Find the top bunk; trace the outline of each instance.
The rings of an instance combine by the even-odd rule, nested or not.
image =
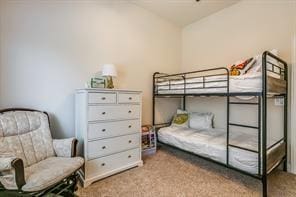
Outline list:
[[[260,96],[264,94],[268,96],[282,96],[287,94],[288,75],[287,64],[286,62],[271,52],[265,51],[262,55],[258,55],[243,62],[228,67],[221,67],[176,74],[168,74],[156,72],[153,76],[153,95],[156,97],[201,96]]]

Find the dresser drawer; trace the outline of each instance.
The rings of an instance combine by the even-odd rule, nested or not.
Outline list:
[[[141,98],[140,95],[141,94],[129,93],[118,93],[118,103],[140,103]]]
[[[91,104],[115,104],[116,102],[116,93],[89,93],[88,96],[88,103]]]
[[[140,105],[120,105],[116,106],[89,106],[88,116],[88,120],[91,121],[113,120],[124,119],[136,119],[140,117]]]
[[[89,123],[88,128],[88,138],[89,140],[93,139],[110,137],[115,136],[124,135],[133,133],[140,132],[140,120],[127,120],[123,121],[111,122],[93,123]]]
[[[110,154],[123,151],[125,150],[134,148],[140,145],[140,133],[129,135],[117,137],[105,139],[94,141],[88,142],[88,158],[91,159],[104,156]]]
[[[140,161],[140,152],[139,148],[138,148],[126,151],[112,155],[104,157],[103,157],[89,161],[86,162],[85,171],[86,169],[86,178],[90,178],[108,173],[110,173],[115,170],[121,168],[123,168],[128,165],[131,165],[139,161]]]

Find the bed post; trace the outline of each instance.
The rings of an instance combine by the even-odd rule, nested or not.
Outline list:
[[[267,142],[267,116],[266,118],[267,112],[267,81],[266,61],[268,52],[266,51],[265,51],[262,56],[262,114],[263,112],[262,117],[262,195],[263,197],[267,197],[267,155],[266,157],[267,150],[267,146],[266,148]]]
[[[262,118],[262,100],[261,95],[259,95],[257,96],[258,108],[258,175],[260,176],[262,172],[262,167],[261,169],[262,163],[262,150],[261,152],[262,148],[262,120],[261,122]]]
[[[184,94],[183,99],[182,105],[184,105],[182,107],[185,112],[186,110],[186,96]]]
[[[184,74],[182,77],[184,81],[184,94],[182,100],[183,98],[182,103],[182,109],[185,110],[186,110],[186,78]]]
[[[153,88],[152,92],[153,96],[152,101],[152,124],[154,127],[155,123],[155,77],[158,73],[159,75],[159,72],[155,72],[153,75]]]
[[[230,86],[229,81],[229,76],[230,74],[228,69],[226,69],[227,77],[227,99],[226,97],[227,101],[226,100],[227,104],[227,135],[226,144],[227,142],[226,151],[226,163],[228,167],[229,165],[229,129],[230,121],[229,123],[230,115],[230,99],[229,84]]]
[[[287,152],[288,146],[287,137],[287,133],[288,115],[288,67],[286,61],[284,64],[284,78],[286,82],[286,91],[284,95],[284,134],[285,150],[285,158],[283,168],[284,171],[287,171]]]

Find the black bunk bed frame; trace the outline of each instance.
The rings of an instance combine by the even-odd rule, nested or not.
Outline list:
[[[227,103],[227,124],[226,131],[227,129],[226,150],[226,163],[221,162],[190,152],[188,152],[202,158],[216,163],[244,174],[253,177],[262,181],[262,196],[267,196],[267,175],[282,164],[283,164],[283,170],[287,171],[287,112],[288,84],[288,70],[287,63],[283,60],[266,50],[262,55],[262,92],[236,92],[238,93],[229,92],[229,71],[226,67],[221,67],[190,72],[174,74],[167,74],[156,72],[153,75],[153,107],[152,116],[153,124],[157,129],[170,125],[170,123],[162,123],[156,124],[155,109],[156,98],[182,98],[182,106],[185,111],[186,107],[186,97],[215,96],[219,96],[226,97]],[[284,98],[284,121],[283,138],[279,140],[275,143],[268,147],[267,146],[267,99],[279,97]],[[253,174],[234,167],[229,164],[229,147],[237,148],[257,153],[258,155],[258,174]],[[212,88],[223,88],[227,90],[222,93],[186,93],[186,90],[193,89],[197,89],[210,88],[205,86],[207,82],[205,81],[205,77],[210,76],[217,76],[222,74],[205,75],[198,76],[203,78],[202,82],[193,82],[187,83],[186,80],[190,79],[187,75],[199,73],[204,73],[211,71],[225,71],[223,74],[228,76],[225,80],[219,80],[219,82],[225,81],[227,86],[211,87]],[[258,130],[258,150],[256,151],[235,145],[230,144],[229,139],[229,127],[231,126],[244,127]],[[248,125],[230,123],[229,117],[230,111],[230,105],[239,105],[237,104],[248,105],[258,105],[258,126],[256,127]],[[159,94],[156,83],[160,79],[166,79],[172,77],[179,78],[184,80],[184,92],[176,94],[172,93]],[[272,72],[281,76],[285,82],[285,93],[275,94],[269,95],[268,91],[267,76],[267,72]],[[285,151],[284,156],[273,166],[267,172],[267,151],[280,143],[284,141]],[[257,102],[231,102],[229,97],[234,97],[237,96],[253,96],[258,98]],[[186,88],[187,84],[202,83],[202,88]],[[268,58],[271,58],[279,62],[282,66],[277,65],[269,61]],[[169,90],[181,90],[172,88],[169,80]],[[267,63],[271,65],[271,69],[267,69]],[[162,141],[158,143],[164,144]],[[180,148],[172,146],[174,148]],[[187,152],[189,151],[183,150],[181,150]],[[165,144],[171,146],[173,145]]]

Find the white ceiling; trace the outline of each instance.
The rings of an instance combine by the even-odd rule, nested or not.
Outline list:
[[[138,5],[139,6],[151,11],[165,18],[182,27],[192,23],[202,18],[212,14],[218,11],[234,4],[240,0],[201,0],[197,3],[196,0],[127,0]]]

